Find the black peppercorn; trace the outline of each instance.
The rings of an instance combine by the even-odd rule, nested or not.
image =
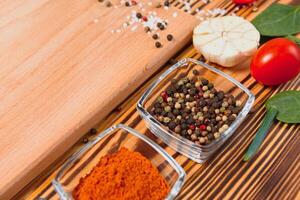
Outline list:
[[[155,109],[156,108],[161,108],[161,104],[157,102],[154,104]]]
[[[186,123],[182,123],[181,126],[182,131],[183,130],[187,129],[187,124]]]
[[[142,18],[142,14],[140,13],[136,13],[136,17],[139,19]]]
[[[90,140],[86,137],[85,136],[82,140],[83,143],[88,143],[89,141]]]
[[[200,100],[199,105],[201,107],[207,106],[206,105],[206,101],[204,100]]]
[[[178,62],[176,60],[176,59],[171,58],[168,62],[168,64],[173,65]]]
[[[167,40],[170,41],[174,40],[173,39],[173,35],[169,34],[167,36]]]
[[[220,101],[221,100],[224,98],[224,92],[220,91],[217,93],[217,96]]]
[[[165,26],[160,22],[159,23],[158,21],[157,26],[160,30],[164,30]]]
[[[208,140],[213,140],[214,138],[213,134],[208,134],[207,136]]]
[[[111,7],[112,5],[113,4],[109,1],[108,1],[105,3],[106,7]]]
[[[97,133],[97,129],[93,128],[91,128],[89,132],[92,136],[93,135]]]
[[[156,40],[157,38],[158,40],[158,35],[156,34],[154,34],[153,33],[152,38]]]
[[[200,75],[199,74],[199,71],[195,69],[191,72],[196,76]]]
[[[186,120],[187,124],[193,124],[194,123],[194,119],[191,117],[190,117]]]
[[[180,113],[181,112],[177,109],[174,109],[173,112],[174,115],[179,115]]]
[[[189,134],[187,134],[187,130],[182,130],[180,134],[180,135],[185,137]]]
[[[157,114],[162,114],[162,109],[160,108],[156,108],[154,112]]]
[[[193,96],[197,94],[197,89],[195,88],[191,88],[189,92],[189,94]]]
[[[128,7],[130,6],[130,3],[129,2],[125,2],[125,6]]]
[[[156,43],[155,41],[155,45],[158,49],[159,48],[163,45],[161,43],[157,41]]]
[[[149,33],[151,29],[147,26],[146,26],[144,30],[145,30],[146,34],[148,31]]]
[[[169,123],[168,126],[171,130],[175,129],[176,125],[177,126],[175,122],[173,122],[173,121]]]
[[[170,3],[168,0],[164,1],[164,6],[169,7]]]
[[[202,79],[201,81],[203,85],[207,85],[209,83],[207,79]]]

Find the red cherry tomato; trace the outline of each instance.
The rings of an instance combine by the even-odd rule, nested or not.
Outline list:
[[[293,42],[285,38],[277,38],[269,41],[262,45],[254,55],[252,59],[251,65],[250,70],[251,68],[251,74],[257,81],[269,86],[276,85],[287,82],[297,76],[300,71],[300,48]]]
[[[234,3],[239,4],[249,4],[255,2],[255,0],[233,0]]]

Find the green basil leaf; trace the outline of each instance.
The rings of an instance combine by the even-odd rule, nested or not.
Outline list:
[[[269,111],[271,108],[275,108],[278,112],[277,117],[276,115],[277,120],[287,123],[300,123],[300,91],[291,90],[289,91],[285,91],[275,95],[269,99],[266,103],[266,107]]]
[[[300,46],[300,38],[298,38],[292,35],[285,36],[287,37],[285,38],[289,39],[294,42],[299,46]]]
[[[252,22],[255,27],[257,28],[261,35],[268,36],[283,36],[295,34],[299,32],[300,32],[300,6],[292,6],[280,4],[273,4],[263,12],[256,17]]]

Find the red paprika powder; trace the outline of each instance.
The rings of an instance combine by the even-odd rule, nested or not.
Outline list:
[[[150,161],[139,153],[131,151],[125,148],[121,148],[118,152],[102,157],[97,165],[93,169],[91,172],[81,179],[79,183],[73,192],[73,196],[75,200],[142,200],[163,200],[168,194],[170,189],[165,179],[160,174],[158,170],[152,165]]]

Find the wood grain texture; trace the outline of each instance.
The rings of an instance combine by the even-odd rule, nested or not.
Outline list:
[[[257,157],[253,160],[247,163],[240,162],[247,147],[251,142],[264,114],[263,104],[270,96],[283,90],[292,89],[300,90],[300,76],[288,83],[276,88],[268,88],[259,84],[249,75],[249,71],[245,63],[245,67],[230,69],[219,68],[233,76],[249,88],[255,94],[256,98],[255,106],[247,119],[228,142],[205,164],[197,164],[183,156],[175,152],[159,140],[150,132],[146,128],[144,123],[138,115],[135,109],[135,104],[140,96],[154,79],[165,70],[169,65],[165,66],[162,70],[154,76],[141,87],[104,120],[99,123],[98,130],[102,130],[116,123],[124,123],[147,135],[158,143],[182,165],[187,173],[187,180],[182,190],[177,199],[299,199],[300,195],[300,183],[299,179],[300,163],[300,150],[299,125],[287,125],[280,123],[274,124],[264,143]],[[57,169],[66,158],[83,145],[78,142],[46,170],[19,193],[14,199],[34,199],[38,197],[43,197],[49,199],[58,199],[50,183]],[[204,9],[208,7],[221,7],[233,12],[236,7],[229,0],[225,1],[214,1],[206,6],[200,1],[194,1],[193,9],[199,8]],[[201,57],[190,45],[181,54],[177,59],[185,57],[192,57],[198,59]],[[252,12],[250,8],[243,8],[236,13],[251,20],[259,12]],[[274,1],[258,1],[259,11],[264,9]],[[180,2],[172,1],[173,5],[179,8],[183,8]],[[299,1],[282,1],[280,2],[297,4]],[[93,136],[86,135],[92,138]]]
[[[272,127],[257,156],[249,162],[242,162],[242,157],[253,138],[260,124],[265,112],[262,102],[271,96],[281,91],[291,89],[296,90],[300,90],[300,75],[292,81],[279,87],[268,90],[250,77],[244,84],[251,88],[252,92],[258,97],[255,103],[255,107],[245,121],[236,132],[213,157],[203,164],[198,164],[190,160],[174,151],[157,138],[145,127],[145,123],[139,116],[135,108],[135,104],[141,94],[149,86],[151,80],[141,88],[129,99],[100,124],[97,130],[102,130],[114,124],[123,123],[146,135],[163,147],[184,169],[187,173],[187,179],[185,184],[177,199],[267,199],[298,199],[300,186],[299,178],[300,163],[299,150],[300,140],[299,134],[300,130],[300,125],[288,125],[281,123],[275,123]],[[27,189],[21,193],[15,198],[33,199],[40,197],[47,199],[58,199],[51,185],[51,181],[56,173],[55,171],[45,177],[46,173],[36,179],[37,183],[41,177],[47,178],[40,184],[33,182]],[[191,48],[179,57],[192,57],[199,60],[200,56]],[[80,142],[65,154],[69,155],[74,151],[81,147],[82,143]],[[251,87],[254,83],[258,88]],[[153,79],[158,78],[159,72]],[[93,138],[93,136],[87,135],[87,137]],[[57,162],[55,166],[60,166]]]
[[[24,0],[22,1],[0,1],[0,8],[0,134],[1,138],[0,143],[0,199],[6,199],[14,194],[78,140],[79,137],[99,120],[105,116],[163,64],[190,40],[192,30],[197,21],[193,17],[182,12],[178,12],[178,18],[169,17],[173,11],[167,12],[163,9],[156,9],[158,16],[169,19],[168,30],[161,33],[161,38],[166,38],[166,33],[173,33],[175,40],[171,42],[161,39],[164,45],[161,49],[155,48],[153,39],[145,33],[142,26],[138,27],[134,32],[129,29],[121,34],[111,34],[111,30],[122,26],[127,16],[131,14],[131,9],[123,6],[117,9],[113,7],[108,8],[96,0],[69,0],[65,1],[57,0]],[[95,24],[94,19],[99,21]]]

